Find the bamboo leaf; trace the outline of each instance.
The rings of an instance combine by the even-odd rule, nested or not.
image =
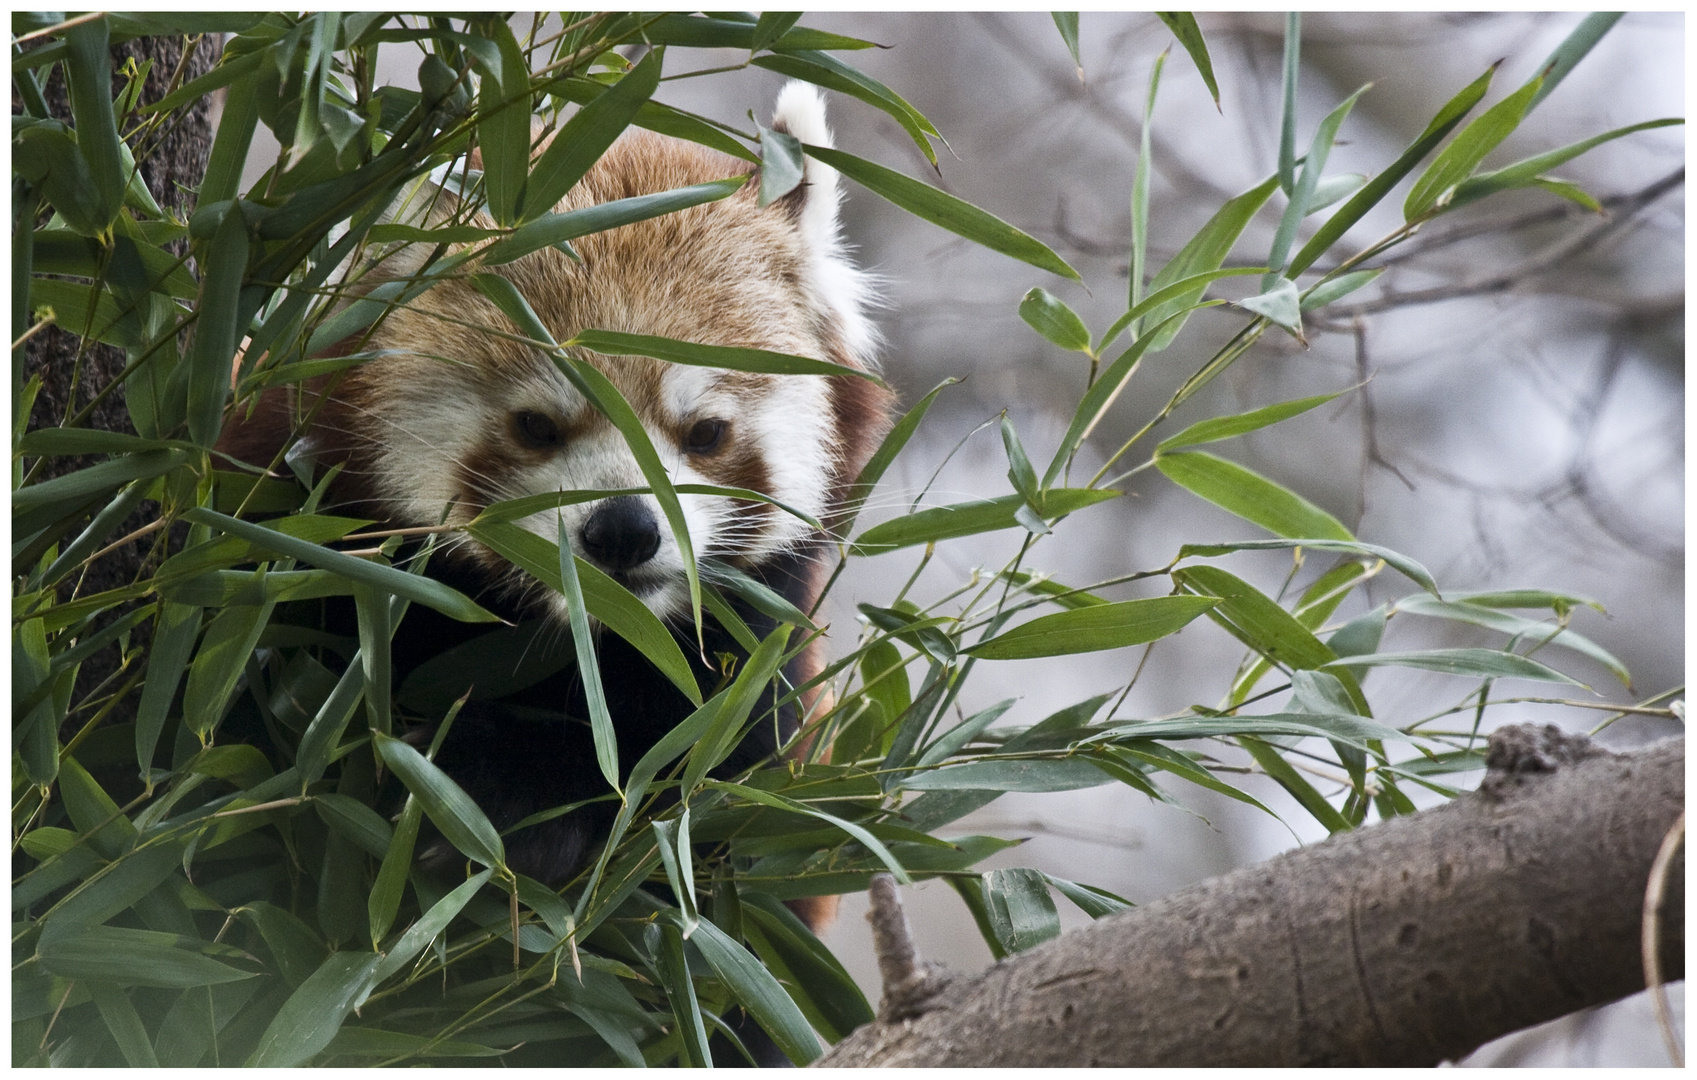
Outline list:
[[[372,985],[381,957],[374,953],[337,952],[330,955],[308,979],[290,995],[260,1038],[258,1045],[245,1064],[249,1067],[298,1067],[306,1064],[332,1041],[347,1016],[362,1000]]]
[[[1193,424],[1157,445],[1157,454],[1188,446],[1199,445],[1236,437],[1302,414],[1339,397],[1341,392],[1321,395],[1279,403],[1232,416],[1211,418]]]
[[[990,214],[938,189],[876,164],[834,149],[805,145],[807,154],[831,166],[904,210],[989,249],[1075,281],[1082,281],[1077,272],[1044,244]]]
[[[1286,537],[1303,536],[1348,541],[1354,537],[1337,519],[1300,496],[1239,465],[1200,451],[1188,451],[1158,456],[1155,460],[1157,468],[1176,483],[1203,498],[1278,535]]]
[[[1487,678],[1513,677],[1578,685],[1582,684],[1532,659],[1509,652],[1471,648],[1425,650],[1416,652],[1378,653],[1340,658],[1331,662],[1327,667],[1352,668],[1389,665],[1407,667],[1459,675]]]
[[[422,806],[425,813],[454,847],[470,858],[499,870],[504,864],[504,849],[500,837],[476,803],[451,779],[410,745],[380,732],[373,732],[373,740],[383,761],[392,769]]]
[[[1034,288],[1026,294],[1019,307],[1019,313],[1022,319],[1044,338],[1063,349],[1088,353],[1090,349],[1090,334],[1082,319],[1065,303],[1044,289]]]
[[[1206,43],[1193,14],[1188,12],[1155,12],[1161,20],[1171,30],[1193,60],[1217,108],[1220,109],[1220,93],[1213,70]]]
[[[508,237],[486,249],[481,260],[484,266],[504,265],[543,248],[560,245],[579,237],[623,226],[725,198],[739,190],[747,181],[742,175],[647,195],[614,200],[576,210],[545,214],[518,227]],[[417,238],[437,242],[460,242],[481,238],[470,234],[494,235],[487,230],[460,228],[449,230],[438,230]],[[386,227],[377,226],[372,233]]]
[[[1213,597],[1162,597],[1085,607],[1038,617],[996,637],[963,650],[969,655],[990,660],[1025,659],[1097,651],[1147,643],[1174,633],[1219,602]]]
[[[1009,954],[1023,951],[1059,935],[1060,925],[1058,911],[1049,895],[1046,876],[1038,871],[1026,868],[996,869],[981,878],[990,927]]]
[[[525,202],[525,220],[551,213],[559,202],[632,122],[643,104],[653,95],[659,84],[664,49],[655,48],[616,83],[573,115],[535,161]]]
[[[620,791],[617,737],[609,711],[600,676],[599,663],[582,590],[576,570],[577,560],[570,543],[569,532],[562,517],[558,526],[561,591],[567,603],[579,675],[583,683],[590,716],[595,754],[603,777],[614,791]]]
[[[857,376],[882,385],[882,380],[868,371],[820,360],[758,349],[701,344],[660,337],[594,329],[581,332],[561,347],[582,348],[609,356],[639,355],[680,364],[780,375],[804,375]]]
[[[1024,496],[1014,494],[993,499],[925,509],[872,527],[855,538],[851,551],[857,555],[873,555],[909,546],[1010,528],[1018,524],[1015,515],[1026,503]],[[1045,517],[1054,518],[1118,496],[1120,492],[1111,490],[1058,488],[1043,491],[1042,506],[1036,509]]]
[[[1452,209],[1502,190],[1533,185],[1545,179],[1540,175],[1598,146],[1636,132],[1683,124],[1683,118],[1666,118],[1629,125],[1523,160],[1493,171],[1475,175],[1459,185],[1449,203]]]
[[[1535,78],[1469,123],[1437,157],[1415,183],[1404,203],[1404,220],[1412,221],[1447,207],[1458,185],[1473,175],[1480,162],[1519,125],[1541,85],[1541,79]]]

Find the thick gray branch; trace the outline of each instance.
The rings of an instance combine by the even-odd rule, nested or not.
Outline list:
[[[1683,740],[1616,757],[1546,729],[1505,729],[1492,738],[1492,768],[1482,789],[1443,807],[1348,833],[1108,918],[950,985],[917,1019],[865,1025],[817,1062],[827,1066],[1171,1066],[1428,1065],[1459,1057],[1492,1038],[1643,989],[1639,928],[1646,882],[1659,846],[1683,806]],[[1683,863],[1674,866],[1664,912],[1663,978],[1683,978]]]

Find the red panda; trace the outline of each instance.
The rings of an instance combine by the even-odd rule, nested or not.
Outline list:
[[[253,417],[226,430],[222,450],[267,465],[292,432],[321,465],[343,464],[331,497],[393,528],[464,523],[491,502],[544,492],[645,487],[645,479],[621,436],[563,377],[543,352],[498,334],[515,328],[465,280],[450,276],[386,316],[362,347],[374,355],[336,384],[264,401]],[[798,354],[868,371],[875,366],[869,279],[850,262],[838,232],[838,179],[833,168],[808,158],[802,185],[763,208],[753,181],[728,198],[572,241],[578,259],[550,247],[490,270],[511,279],[558,342],[591,328]],[[636,410],[674,482],[748,487],[826,521],[887,428],[891,396],[880,384],[856,377],[777,376],[673,365],[641,357],[586,355]],[[505,698],[470,702],[456,720],[436,760],[503,830],[532,813],[606,794],[589,734],[581,682],[571,668]],[[577,553],[623,583],[678,633],[706,691],[718,676],[699,657],[743,650],[709,619],[705,650],[696,648],[681,553],[652,495],[624,495],[547,511],[518,523],[554,541],[561,514]],[[683,511],[698,555],[731,562],[808,610],[822,589],[826,537],[770,504],[685,493]],[[633,129],[621,137],[556,207],[568,210],[747,173],[747,163],[688,142]],[[596,642],[604,686],[625,770],[693,707],[640,653],[610,632]],[[428,571],[512,622],[540,616],[566,624],[565,601],[469,538],[433,556]],[[506,838],[509,866],[556,886],[574,876],[607,833],[614,803],[596,802]],[[459,624],[414,604],[391,646],[396,681],[488,628]],[[772,127],[817,145],[830,145],[820,94],[794,82],[780,94]],[[424,258],[420,246],[394,251],[363,278],[361,288],[414,273]],[[744,767],[773,752],[777,740],[769,725],[759,725],[730,763]],[[786,673],[796,685],[820,670],[817,659],[806,655]],[[774,625],[750,610],[747,621],[758,634]],[[319,406],[310,428],[294,430],[311,405]]]

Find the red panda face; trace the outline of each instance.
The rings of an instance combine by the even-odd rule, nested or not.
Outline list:
[[[384,319],[365,347],[377,355],[347,376],[324,411],[323,441],[341,446],[352,482],[397,525],[460,524],[493,502],[541,493],[646,487],[646,481],[623,437],[497,309],[463,280],[444,280]],[[836,177],[811,159],[805,184],[783,200],[761,208],[752,183],[725,200],[572,241],[578,260],[550,247],[495,269],[514,283],[558,342],[591,328],[790,353],[863,369],[871,367],[872,334],[863,312],[869,285],[845,258],[836,233]],[[816,518],[824,518],[883,433],[888,393],[861,378],[767,375],[674,365],[646,358],[582,353],[632,405],[673,483],[750,488]],[[577,553],[622,582],[662,618],[682,615],[689,606],[682,554],[659,504],[649,493],[571,504],[518,522],[553,542],[563,521]],[[634,130],[622,138],[558,206],[566,210],[737,175],[747,164],[691,144]],[[793,549],[811,534],[808,524],[774,505],[722,496],[687,494],[679,496],[696,555],[751,567]],[[795,83],[780,99],[777,120],[805,142],[826,143],[822,104],[815,91]],[[392,254],[369,280],[406,276],[423,255],[410,249]],[[469,543],[458,553],[501,575],[518,573],[493,553]]]

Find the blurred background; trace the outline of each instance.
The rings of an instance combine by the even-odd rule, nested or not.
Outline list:
[[[1170,420],[1168,434],[1196,419],[1365,384],[1318,411],[1225,445],[1220,452],[1295,489],[1370,541],[1415,557],[1447,591],[1537,586],[1596,598],[1609,615],[1581,608],[1573,625],[1627,664],[1631,690],[1594,662],[1564,651],[1557,665],[1591,687],[1565,696],[1626,703],[1681,685],[1684,666],[1684,134],[1677,126],[1610,142],[1558,170],[1605,203],[1602,216],[1541,191],[1501,194],[1440,219],[1384,260],[1391,270],[1308,325],[1308,348],[1274,332]],[[1016,306],[1033,285],[1059,294],[1098,334],[1126,308],[1132,179],[1150,67],[1174,39],[1152,13],[1080,16],[1081,80],[1048,14],[812,14],[805,23],[892,46],[843,56],[910,100],[947,138],[939,178],[887,115],[833,94],[830,109],[838,147],[940,185],[1048,243],[1084,275],[1084,288],[966,243],[848,184],[843,231],[883,283],[884,372],[909,405],[944,378],[958,376],[882,486],[863,525],[921,495],[931,504],[1006,493],[1006,460],[993,420],[1007,408],[1035,461],[1053,453],[1084,383],[1085,360],[1051,346],[1020,322]],[[1533,76],[1579,14],[1394,14],[1305,16],[1297,140],[1302,147],[1330,108],[1369,80],[1328,163],[1328,174],[1381,170],[1459,88],[1502,60],[1488,106]],[[1284,821],[1173,780],[1167,787],[1186,809],[1156,804],[1118,785],[1050,795],[1008,795],[958,824],[958,830],[1030,838],[985,866],[1032,866],[1143,902],[1325,835],[1277,786],[1252,776],[1244,783]],[[1218,111],[1182,48],[1169,55],[1153,120],[1149,266],[1156,271],[1225,201],[1276,170],[1283,16],[1199,14],[1221,90]],[[1684,113],[1683,14],[1628,14],[1491,159],[1490,168],[1634,122]],[[1260,531],[1145,471],[1130,480],[1125,497],[1074,515],[1034,550],[1027,564],[1073,586],[1168,564],[1182,543],[1258,539]],[[1021,727],[1091,695],[1125,688],[1143,654],[1132,648],[1068,659],[980,664],[960,701],[965,713],[1016,697],[1003,723]],[[1468,1064],[1668,1064],[1643,996],[1487,1046]],[[1242,647],[1202,619],[1155,649],[1116,716],[1149,717],[1222,699]],[[1080,458],[1087,477],[1246,317],[1226,307],[1197,314],[1170,350],[1150,358]],[[967,911],[949,887],[933,882],[905,891],[921,954],[963,972],[992,962]],[[750,70],[663,83],[660,99],[748,130],[750,110],[765,121],[783,78]],[[1475,682],[1382,667],[1370,687],[1379,718],[1401,726],[1459,704]],[[919,558],[908,550],[856,562],[826,612],[838,638],[853,640],[857,601],[888,602]],[[922,603],[1012,556],[1020,538],[1004,535],[944,545],[913,595]],[[861,897],[848,897],[827,942],[876,1000],[878,981]],[[1392,620],[1384,648],[1501,645],[1501,635],[1406,615]],[[1526,703],[1491,709],[1485,726],[1531,720],[1587,731],[1611,713]],[[1222,565],[1272,592],[1290,571],[1288,551],[1236,555]],[[1672,721],[1626,717],[1599,736],[1615,750],[1682,733]],[[1284,203],[1276,195],[1244,235],[1231,262],[1261,265]],[[1396,227],[1407,182],[1336,249],[1357,250]],[[1340,621],[1416,589],[1387,571],[1337,613]],[[1564,696],[1547,685],[1507,682],[1497,695]],[[701,68],[740,64],[746,53],[688,55]],[[394,82],[410,82],[416,59],[393,47]],[[1214,295],[1243,296],[1256,278],[1227,279]],[[1107,589],[1115,600],[1160,592],[1158,585]],[[1061,900],[1064,926],[1089,921]]]

